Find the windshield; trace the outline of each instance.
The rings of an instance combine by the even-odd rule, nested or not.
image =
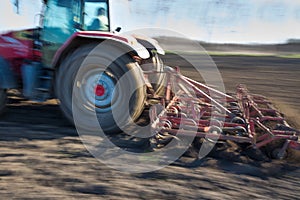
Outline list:
[[[102,1],[104,0],[95,1],[97,0],[91,1],[92,0],[88,0],[85,2],[84,9],[84,28],[85,30],[94,31],[109,31],[110,27],[109,26],[109,18],[108,7],[107,2]]]
[[[74,31],[72,27],[73,27],[72,20],[73,19],[72,12],[72,6],[71,1],[61,0],[48,0],[47,8],[44,20],[44,32],[47,32],[47,34],[43,34],[44,38],[43,39],[50,42],[60,43],[64,43],[65,40],[70,37],[70,36]]]

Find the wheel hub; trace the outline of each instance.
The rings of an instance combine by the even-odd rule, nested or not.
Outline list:
[[[97,69],[86,74],[84,78],[85,82],[84,87],[82,87],[83,96],[84,96],[88,104],[95,105],[96,108],[100,108],[99,112],[106,112],[106,111],[111,109],[111,107],[114,103],[116,98],[115,86],[115,82],[112,76],[111,76],[104,72],[99,72]]]
[[[100,78],[97,80],[96,85],[93,86],[95,98],[95,104],[98,108],[102,108],[109,107],[112,105],[114,97],[114,94],[115,84],[111,77],[109,76],[105,73],[101,73]]]
[[[104,95],[105,93],[105,89],[103,85],[97,84],[95,88],[95,95],[100,97]]]

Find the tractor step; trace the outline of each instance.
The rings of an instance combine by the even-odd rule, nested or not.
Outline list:
[[[52,86],[53,76],[54,72],[53,69],[49,69],[44,67],[42,67],[39,74],[38,79],[38,83],[36,88],[35,89],[35,93],[34,100],[41,102],[45,101],[50,98],[51,98],[52,94],[51,95],[52,90]]]
[[[36,100],[37,99],[39,101],[45,101],[50,98],[52,94],[51,93],[52,77],[53,76],[47,75],[43,76],[41,76],[39,77],[40,81],[40,87],[36,88],[37,94]]]

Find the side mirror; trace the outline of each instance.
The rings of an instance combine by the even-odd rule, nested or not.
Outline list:
[[[117,27],[114,32],[120,32],[121,31],[121,27]]]

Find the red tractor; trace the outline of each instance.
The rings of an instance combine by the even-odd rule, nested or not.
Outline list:
[[[59,99],[61,108],[66,117],[71,121],[75,121],[76,127],[92,130],[97,130],[100,126],[105,133],[115,133],[127,125],[138,119],[144,109],[145,102],[161,104],[148,109],[151,123],[152,146],[158,149],[181,136],[202,138],[198,142],[206,141],[210,142],[217,137],[222,144],[228,140],[243,144],[242,148],[254,148],[273,147],[267,150],[279,158],[284,157],[287,148],[300,150],[300,144],[298,140],[300,132],[290,127],[281,113],[277,111],[265,97],[250,94],[244,86],[240,85],[235,95],[228,95],[184,76],[172,68],[164,67],[158,55],[165,53],[155,41],[149,38],[137,36],[123,36],[111,31],[109,7],[109,0],[44,0],[45,10],[41,28],[6,33],[0,36],[0,112],[4,108],[6,100],[6,91],[13,88],[21,90],[23,95],[29,99],[44,101],[51,97]],[[95,123],[90,121],[95,117],[99,121]]]
[[[138,63],[153,63],[152,67],[159,71],[164,66],[160,64],[160,60],[157,55],[164,53],[154,40],[129,36],[121,36],[116,34],[119,30],[112,31],[110,23],[109,0],[44,0],[45,11],[40,28],[6,33],[0,36],[0,112],[5,107],[6,97],[6,91],[13,88],[20,89],[25,97],[33,100],[44,101],[51,97],[55,97],[59,99],[62,110],[68,119],[73,121],[72,112],[72,96],[73,86],[80,90],[76,97],[78,101],[73,101],[73,105],[81,109],[81,115],[91,115],[95,109],[102,128],[105,132],[114,132],[118,130],[120,125],[129,123],[129,119],[136,120],[143,110],[146,94],[146,87],[140,87],[134,90],[133,95],[128,96],[129,87],[134,88],[138,85],[144,85],[145,80],[141,67]],[[125,84],[116,89],[117,81],[128,71],[128,75]],[[112,115],[112,107],[124,115],[118,119],[118,125]],[[158,83],[164,79],[163,75],[154,75],[150,78]],[[87,122],[83,120],[78,123],[82,126],[87,126]],[[90,59],[85,62],[88,55],[97,59]],[[126,103],[125,98],[129,98],[129,106]],[[159,89],[159,84],[155,84],[154,88]],[[76,78],[80,68],[80,75]],[[125,111],[129,107],[129,112]]]

